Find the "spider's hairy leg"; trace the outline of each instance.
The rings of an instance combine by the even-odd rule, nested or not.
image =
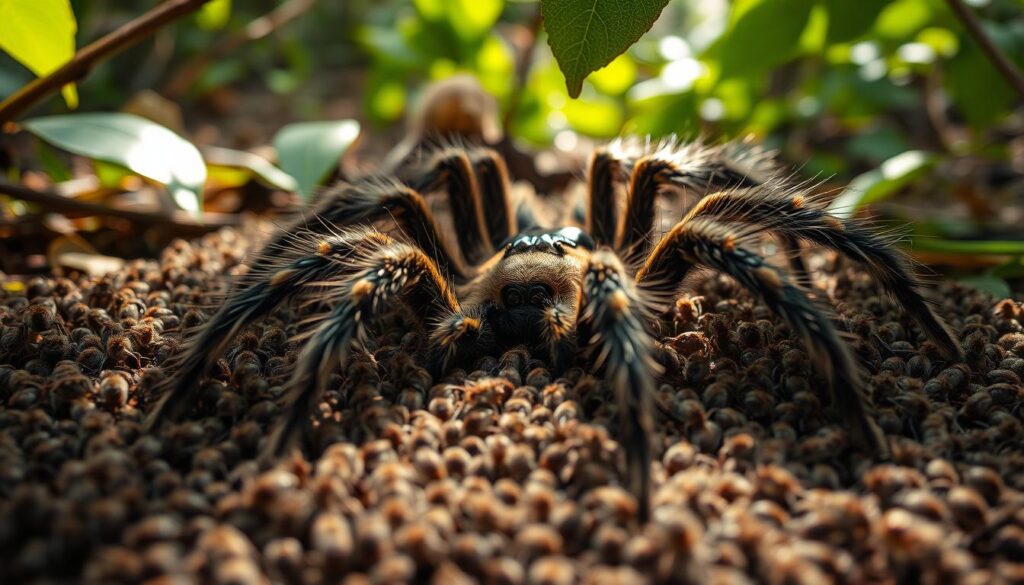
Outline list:
[[[475,148],[470,153],[482,199],[491,244],[496,249],[517,231],[514,214],[509,197],[509,176],[506,164],[497,152],[489,148]]]
[[[147,430],[151,430],[165,420],[178,418],[194,401],[199,379],[203,377],[211,364],[223,353],[231,339],[246,326],[270,312],[290,298],[306,291],[310,283],[335,277],[345,271],[356,251],[356,247],[375,240],[382,241],[383,235],[369,230],[359,229],[328,236],[305,234],[295,238],[299,245],[288,254],[276,259],[266,258],[263,270],[249,275],[229,293],[220,308],[189,341],[187,349],[163,367],[174,373],[163,385],[162,394],[149,414],[146,423]]]
[[[860,371],[848,346],[842,341],[830,320],[812,301],[779,270],[767,263],[765,259],[740,245],[745,234],[737,226],[697,218],[689,222],[680,222],[660,241],[636,276],[637,282],[667,293],[684,279],[691,270],[702,265],[729,275],[778,314],[803,341],[820,369],[830,381],[834,406],[844,421],[853,441],[883,457],[888,456],[888,445],[879,428],[875,425],[861,391],[863,384]]]
[[[647,317],[636,287],[625,271],[621,262],[611,251],[605,249],[592,253],[583,275],[577,331],[580,343],[591,354],[596,368],[603,369],[606,378],[614,387],[622,431],[621,435],[626,455],[629,489],[638,499],[638,508],[641,522],[646,521],[650,511],[651,467],[650,438],[654,428],[651,410],[651,403],[655,388],[655,377],[660,369],[653,357],[654,343],[645,326]]]
[[[658,195],[665,187],[676,186],[701,194],[727,187],[753,186],[762,181],[768,172],[760,167],[766,166],[766,157],[758,150],[745,150],[734,144],[712,147],[706,147],[698,143],[682,145],[670,141],[660,144],[654,151],[634,161],[630,174],[625,215],[618,237],[618,249],[632,257],[642,258],[648,253],[652,244],[655,225],[655,203]]]
[[[313,412],[328,377],[346,358],[353,342],[363,342],[367,333],[367,326],[395,300],[405,300],[428,323],[440,321],[446,316],[460,312],[460,306],[452,289],[429,256],[415,247],[390,240],[381,242],[368,243],[360,260],[358,271],[344,276],[336,283],[323,283],[333,298],[334,307],[316,326],[309,335],[295,365],[294,373],[289,382],[283,406],[285,414],[265,446],[264,457],[280,456],[288,447],[298,431]]]
[[[937,315],[922,293],[923,285],[915,274],[910,260],[891,244],[855,220],[843,220],[831,214],[813,197],[797,190],[769,186],[750,189],[722,192],[703,198],[690,212],[684,222],[700,218],[712,219],[716,221],[748,224],[780,234],[794,241],[804,240],[836,251],[861,264],[903,310],[915,319],[928,337],[939,349],[945,358],[955,361],[963,360],[963,350],[942,318]]]
[[[319,202],[311,214],[312,222],[304,218],[284,229],[268,242],[252,264],[252,270],[261,270],[289,247],[288,241],[296,231],[307,229],[319,230],[363,226],[383,221],[392,222],[413,242],[431,256],[441,270],[461,281],[468,278],[467,270],[461,261],[445,247],[443,239],[424,198],[416,191],[393,177],[370,176],[352,181],[336,184],[322,193]]]
[[[480,190],[473,164],[469,157],[461,148],[445,148],[432,156],[428,161],[426,167],[411,184],[422,194],[444,189],[448,198],[453,220],[456,227],[456,236],[464,257],[469,263],[474,265],[484,261],[494,252],[484,213]]]
[[[619,220],[617,202],[617,193],[623,186],[623,163],[618,157],[607,149],[594,151],[590,159],[588,173],[589,182],[586,215],[586,225],[587,231],[598,245],[614,246]]]

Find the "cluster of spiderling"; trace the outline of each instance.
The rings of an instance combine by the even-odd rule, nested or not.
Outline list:
[[[578,367],[556,376],[547,364],[519,348],[434,378],[410,355],[420,342],[401,306],[384,316],[343,370],[331,374],[308,441],[308,459],[287,459],[266,470],[254,462],[281,409],[278,404],[295,363],[303,321],[323,307],[285,306],[240,331],[199,389],[188,420],[144,434],[141,416],[162,376],[157,368],[177,354],[184,331],[204,323],[209,292],[226,290],[246,240],[228,230],[191,243],[175,242],[157,261],[136,261],[112,278],[29,279],[19,291],[5,278],[0,309],[0,582],[67,581],[134,583],[163,577],[215,583],[329,583],[338,581],[560,583],[650,580],[655,582],[884,580],[983,582],[1019,580],[1024,531],[1019,511],[1024,493],[1024,438],[1019,417],[1024,391],[1024,312],[1017,301],[998,301],[957,284],[942,284],[940,307],[964,348],[965,362],[952,366],[866,274],[830,265],[841,322],[869,373],[867,391],[893,447],[893,462],[879,465],[849,447],[846,432],[828,412],[811,355],[769,311],[722,278],[708,278],[659,322],[657,360],[666,372],[654,394],[657,423],[653,437],[651,521],[636,527],[637,502],[622,485],[627,470],[612,387]]]

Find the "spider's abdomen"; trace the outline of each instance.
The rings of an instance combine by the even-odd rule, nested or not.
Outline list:
[[[505,257],[526,252],[545,252],[562,255],[565,247],[575,248],[579,247],[588,250],[594,250],[595,243],[591,236],[579,228],[575,227],[565,227],[556,229],[533,228],[522,232],[510,238],[504,245]]]

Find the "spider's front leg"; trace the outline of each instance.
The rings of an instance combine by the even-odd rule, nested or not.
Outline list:
[[[637,282],[666,293],[673,292],[691,271],[699,266],[706,266],[729,275],[778,314],[803,341],[822,372],[827,375],[832,393],[833,405],[843,419],[852,440],[884,457],[888,455],[888,446],[882,433],[870,416],[869,409],[862,394],[862,377],[849,347],[842,342],[832,323],[816,305],[778,269],[770,265],[763,258],[741,245],[746,235],[738,226],[702,219],[680,222],[660,241],[636,276]]]
[[[909,260],[888,242],[877,236],[854,220],[844,220],[831,215],[815,197],[800,190],[782,184],[722,192],[705,197],[689,213],[683,222],[702,218],[722,222],[732,222],[744,224],[778,234],[793,242],[804,240],[829,248],[861,264],[903,310],[914,318],[931,341],[936,344],[943,356],[952,361],[963,360],[963,352],[955,337],[941,317],[936,314],[922,293],[922,283],[915,275]]]
[[[642,523],[650,517],[651,451],[650,438],[653,432],[653,424],[651,404],[660,367],[653,358],[654,342],[645,326],[647,319],[638,290],[624,269],[620,260],[610,250],[599,250],[591,255],[583,273],[577,329],[577,335],[581,345],[614,388],[622,432],[620,436],[625,449],[629,489],[637,497],[639,518]]]
[[[354,269],[361,249],[387,243],[391,238],[372,230],[358,229],[327,235],[306,232],[291,235],[293,241],[275,256],[261,257],[256,263],[257,267],[225,298],[220,308],[189,340],[186,349],[162,366],[172,374],[162,385],[161,394],[147,417],[146,426],[150,431],[163,422],[179,418],[196,400],[198,383],[213,362],[221,356],[229,343],[242,329],[294,297],[308,291],[310,284],[331,279]]]
[[[324,383],[346,358],[353,342],[361,343],[365,338],[368,325],[394,301],[403,300],[413,307],[425,326],[461,314],[461,308],[450,285],[429,256],[417,248],[388,239],[364,251],[359,260],[358,271],[342,277],[335,282],[322,283],[335,307],[315,326],[297,360],[284,402],[285,415],[265,446],[265,456],[279,456],[286,450],[302,426],[310,417],[321,395]],[[469,336],[479,328],[479,321],[465,319],[459,336]]]

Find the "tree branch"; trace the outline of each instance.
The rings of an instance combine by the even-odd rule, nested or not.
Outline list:
[[[150,36],[160,28],[171,22],[195,11],[211,0],[168,0],[139,17],[134,19],[84,48],[62,67],[43,77],[38,78],[24,87],[0,104],[0,124],[14,119],[48,95],[54,93],[68,83],[77,81],[85,77],[95,65],[130,46]]]
[[[8,195],[14,198],[43,206],[47,211],[85,216],[98,216],[120,218],[146,225],[168,225],[180,228],[210,231],[228,225],[234,225],[238,223],[237,217],[232,215],[204,213],[203,222],[198,222],[186,213],[181,211],[175,211],[169,214],[160,212],[153,213],[116,208],[78,200],[66,197],[57,192],[37,190],[22,185],[0,180],[0,194]]]
[[[964,4],[963,0],[946,0],[950,7],[961,21],[992,63],[1020,96],[1024,98],[1024,77],[1014,64],[989,37],[984,30],[976,16],[968,6]]]

